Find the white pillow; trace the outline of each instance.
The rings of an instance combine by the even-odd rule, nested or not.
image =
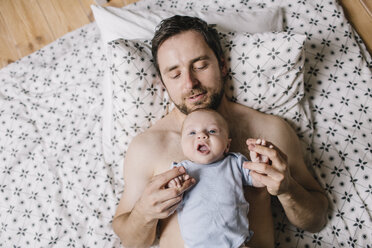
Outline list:
[[[151,39],[155,31],[156,26],[162,20],[177,14],[182,15],[196,16],[204,20],[209,24],[216,24],[219,31],[228,31],[233,30],[241,32],[245,32],[254,33],[258,32],[279,31],[283,31],[283,15],[282,11],[279,7],[275,8],[260,9],[236,12],[231,10],[226,10],[223,12],[214,11],[210,10],[207,12],[191,10],[187,11],[182,11],[175,9],[165,10],[130,9],[126,8],[104,7],[92,5],[91,7],[97,24],[100,30],[104,44],[108,42],[119,38],[132,39]]]
[[[221,34],[221,43],[224,49],[226,58],[229,62],[229,76],[226,87],[226,92],[228,96],[237,102],[262,111],[279,115],[293,122],[299,122],[308,121],[305,112],[299,103],[304,95],[303,73],[304,57],[303,46],[306,36],[287,32],[254,34],[233,32]],[[160,118],[168,113],[170,106],[170,100],[160,81],[156,76],[156,72],[152,62],[150,41],[139,41],[119,39],[109,43],[108,52],[108,61],[112,79],[112,97],[113,121],[110,150],[106,150],[107,154],[125,151],[132,138],[145,130]],[[307,125],[296,125],[302,127]]]

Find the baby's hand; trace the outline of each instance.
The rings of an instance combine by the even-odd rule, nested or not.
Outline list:
[[[271,160],[265,155],[260,154],[254,151],[250,150],[250,158],[252,162],[257,163],[264,163],[270,165],[271,165]],[[248,139],[247,141],[247,145],[249,146],[252,144],[258,145],[265,146],[271,149],[273,148],[273,144],[272,146],[270,143],[263,139]],[[255,187],[265,187],[266,185],[256,179],[252,175],[252,185]],[[265,175],[267,174],[263,174],[258,172],[258,174]],[[250,172],[253,173],[257,173],[255,170],[254,172]]]
[[[187,174],[183,174],[183,175],[176,177],[169,181],[167,185],[167,188],[177,188],[175,187],[179,188],[182,187],[183,183],[184,182],[190,178],[191,177]]]
[[[251,151],[250,152],[250,157],[252,162],[257,162],[269,164],[269,162],[270,162],[268,157],[264,155],[258,154],[257,152]],[[263,146],[267,146],[267,143],[264,139],[257,139],[255,143],[255,144]],[[270,145],[268,147],[272,149],[273,147],[274,146]]]

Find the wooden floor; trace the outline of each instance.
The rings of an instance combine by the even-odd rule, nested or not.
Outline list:
[[[95,20],[89,5],[95,4],[94,0],[0,0],[0,68],[1,68],[41,48],[65,34]],[[372,0],[339,0],[345,9],[345,13],[349,19],[366,43],[368,50],[372,55],[372,19],[371,15],[372,9]],[[107,5],[121,7],[139,0],[111,0]],[[369,11],[365,11],[362,6],[369,7]]]
[[[94,19],[90,6],[91,4],[95,4],[94,0],[0,0],[0,68],[1,68],[41,48],[67,33],[93,21]],[[121,7],[138,0],[111,0],[107,5]]]

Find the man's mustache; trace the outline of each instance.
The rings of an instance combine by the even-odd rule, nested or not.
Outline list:
[[[186,99],[189,98],[193,96],[200,95],[198,94],[203,94],[207,92],[207,89],[206,89],[202,87],[198,87],[200,88],[193,89],[182,98]]]

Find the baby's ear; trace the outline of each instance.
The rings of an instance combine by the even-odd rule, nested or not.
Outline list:
[[[226,146],[225,153],[226,155],[229,151],[232,139],[230,138],[229,138]]]

